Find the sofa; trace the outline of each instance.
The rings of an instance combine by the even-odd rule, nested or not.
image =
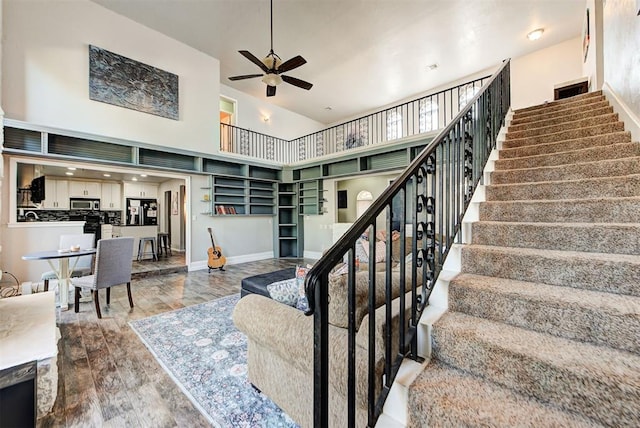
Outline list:
[[[248,337],[248,378],[253,385],[271,399],[299,424],[304,427],[313,426],[313,317],[304,315],[302,311],[259,294],[248,294],[239,301],[233,312],[233,320],[237,328]],[[330,427],[343,427],[347,425],[347,344],[348,338],[347,275],[329,275],[329,348],[330,370],[329,382],[330,400],[329,405]],[[356,426],[366,426],[367,416],[367,385],[369,321],[368,306],[369,272],[361,267],[355,276],[356,290],[356,371],[357,395]],[[399,311],[400,277],[400,266],[395,260],[388,263],[376,263],[375,359],[375,369],[377,374],[376,391],[381,391],[384,364],[386,273],[381,267],[388,266],[392,268],[392,329],[397,340]],[[407,262],[405,271],[407,292],[406,306],[410,308],[409,288],[411,281],[411,264]],[[393,354],[397,354],[397,344],[395,339]],[[420,270],[417,278],[421,278]]]

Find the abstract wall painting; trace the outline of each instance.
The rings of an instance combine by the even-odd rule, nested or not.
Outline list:
[[[119,55],[95,46],[89,45],[89,99],[172,119],[179,120],[178,88],[178,76],[169,72],[157,68]]]

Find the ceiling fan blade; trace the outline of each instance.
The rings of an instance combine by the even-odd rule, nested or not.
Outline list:
[[[295,57],[288,60],[281,64],[278,68],[278,73],[283,73],[294,69],[299,67],[303,65],[307,62],[302,56],[299,55]]]
[[[273,86],[267,85],[266,96],[268,97],[275,96],[276,92],[276,86]]]
[[[295,86],[308,90],[312,88],[313,84],[310,83],[293,77],[282,75],[284,76],[281,76],[283,80],[284,81]]]
[[[240,50],[239,53],[262,69],[265,73],[269,72],[269,70],[265,64],[258,58],[252,54],[248,51],[244,50]]]
[[[232,76],[228,78],[228,79],[233,81],[238,80],[253,78],[257,77],[261,77],[264,75],[262,74],[249,74],[251,75],[246,75]]]

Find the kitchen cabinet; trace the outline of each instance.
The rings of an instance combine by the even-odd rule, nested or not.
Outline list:
[[[99,182],[81,181],[69,181],[69,197],[90,198],[101,199],[101,186]]]
[[[101,238],[104,239],[109,239],[113,237],[114,236],[113,225],[108,225],[104,224],[106,225],[101,225]]]
[[[45,183],[45,198],[42,202],[42,207],[45,209],[61,209],[67,210],[70,208],[69,201],[69,195],[68,180],[57,180],[46,178]]]
[[[102,183],[101,192],[101,210],[122,210],[122,192],[120,183],[112,183],[106,182]]]
[[[124,183],[124,191],[125,197],[136,198],[146,198],[157,199],[158,193],[158,187],[156,184],[148,183]]]

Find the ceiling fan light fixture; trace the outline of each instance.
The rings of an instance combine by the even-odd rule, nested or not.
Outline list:
[[[280,66],[282,63],[281,59],[276,55],[272,53],[271,53],[265,57],[262,61],[268,69],[273,70],[277,70]]]
[[[262,78],[262,82],[268,85],[269,86],[276,86],[282,83],[282,79],[278,74],[272,73],[268,73]]]

